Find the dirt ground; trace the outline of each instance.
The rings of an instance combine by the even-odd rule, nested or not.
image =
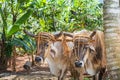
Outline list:
[[[28,56],[20,56],[16,58],[16,72],[13,72],[11,68],[12,67],[8,67],[7,71],[0,71],[0,80],[57,80],[57,77],[54,76],[50,74],[49,69],[47,64],[43,64],[42,66],[33,66],[31,69],[29,75],[27,72],[23,67],[23,66],[25,63],[25,62],[29,60]],[[65,79],[66,80],[71,80],[69,76],[69,74],[68,74]]]

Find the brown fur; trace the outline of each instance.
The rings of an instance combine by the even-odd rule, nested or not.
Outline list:
[[[65,40],[67,40],[67,37],[64,35],[62,35],[62,41],[63,49],[64,53],[63,51],[64,56],[63,59],[65,61],[64,65],[66,65],[67,63],[68,67],[67,69],[71,72],[71,76],[76,80],[79,80],[79,75],[80,75],[82,74],[78,73],[77,69],[76,71],[74,64],[73,66],[73,60],[71,60],[75,58],[72,58],[72,57],[71,53],[72,55],[72,50],[70,48],[67,44],[67,42],[70,42]],[[82,80],[81,78],[80,80]]]
[[[70,57],[71,53],[71,51],[67,44],[66,38],[63,34],[62,36],[62,40],[63,50],[64,52],[62,53],[66,56]]]
[[[94,61],[96,61],[96,59],[98,63],[99,62],[101,67],[105,67],[106,65],[106,58],[105,47],[104,40],[104,36],[103,32],[99,31],[97,31],[95,37],[95,42],[94,46],[95,44],[96,53],[98,53],[94,56],[93,60],[93,63],[96,63]]]
[[[81,34],[78,34],[74,35],[74,43],[75,41],[75,40],[79,39],[83,37],[86,37],[84,38],[88,39],[89,42],[87,43],[89,44],[93,46],[94,46],[96,52],[93,54],[89,54],[89,58],[88,61],[89,59],[92,63],[93,67],[97,72],[104,68],[106,68],[106,55],[105,51],[104,38],[104,33],[100,31],[93,32],[95,33],[91,35],[90,35],[92,32],[86,30],[81,32],[79,33]],[[90,65],[89,64],[85,64],[86,68]],[[92,36],[94,37],[91,37]],[[92,40],[89,40],[90,39]]]
[[[94,45],[96,52],[94,55],[91,55],[90,60],[92,61],[94,68],[100,68],[98,69],[105,67],[106,67],[106,56],[105,49],[104,40],[104,36],[103,32],[99,31],[96,31],[96,33],[94,37],[93,36],[94,42],[91,43],[91,45]]]
[[[41,53],[40,52],[39,48],[40,50],[40,46],[38,45],[45,43],[46,42],[50,42],[50,41],[54,42],[55,41],[55,37],[49,33],[45,32],[40,32],[36,35],[38,36],[35,36],[37,47],[37,54]]]
[[[77,72],[74,68],[76,68],[72,65],[71,64],[71,60],[70,59],[72,58],[70,58],[72,50],[72,48],[71,50],[68,44],[70,43],[67,43],[73,41],[71,40],[73,39],[69,38],[62,34],[62,36],[55,40],[54,39],[55,38],[51,36],[50,37],[48,33],[43,33],[45,34],[39,33],[36,38],[37,44],[37,53],[40,54],[40,44],[41,45],[43,44],[41,43],[48,42],[49,47],[48,45],[47,49],[41,49],[43,52],[42,53],[44,56],[44,58],[48,58],[53,60],[54,63],[56,63],[56,67],[60,67],[58,66],[61,65],[63,69],[59,70],[56,70],[60,72],[59,73],[58,79],[60,80],[64,80],[61,78],[64,78],[64,76],[67,70],[69,69],[70,70],[73,77],[76,78],[78,73]],[[58,57],[57,55],[56,57],[56,53],[55,51],[51,51],[54,53],[55,53],[54,55],[53,53],[54,57],[52,57],[50,53],[52,48],[51,47],[50,45],[53,44],[55,46],[54,44],[57,42],[60,42],[59,47],[61,47],[61,52]],[[67,66],[65,70],[64,70],[64,66]],[[54,38],[52,39],[50,38]],[[64,73],[62,72],[64,71]],[[44,44],[43,45],[44,47]]]

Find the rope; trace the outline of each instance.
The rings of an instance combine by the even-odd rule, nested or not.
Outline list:
[[[62,34],[62,40],[63,50],[64,52],[62,53],[66,56],[69,56],[70,58],[70,51],[71,51],[68,45],[67,46],[67,41],[65,40],[67,40],[66,36]]]
[[[74,48],[74,54],[77,60],[78,58],[79,60],[80,53],[79,55],[79,50],[80,44],[89,44],[94,41],[95,40],[93,40],[87,35],[75,35],[73,38],[74,45],[73,50]],[[86,40],[87,41],[84,40],[85,38]],[[77,49],[76,50],[76,48],[77,48]]]
[[[37,54],[39,54],[40,50],[40,46],[38,46],[42,43],[46,42],[50,42],[50,41],[54,42],[55,40],[54,36],[52,34],[45,32],[40,32],[36,35],[38,36],[35,36],[35,37],[37,44]]]

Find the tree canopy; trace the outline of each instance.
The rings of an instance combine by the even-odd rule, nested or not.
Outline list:
[[[9,47],[9,50],[7,50],[6,54],[9,55],[12,53],[12,47],[15,46],[20,46],[25,50],[27,50],[33,52],[30,50],[35,50],[35,46],[34,47],[30,45],[35,45],[34,40],[30,38],[23,33],[23,29],[26,29],[36,34],[36,33],[41,32],[48,32],[63,31],[67,31],[72,32],[76,30],[78,31],[85,28],[90,30],[97,29],[103,30],[102,23],[102,4],[100,3],[96,0],[0,0],[0,40],[5,42],[5,49],[8,49]]]

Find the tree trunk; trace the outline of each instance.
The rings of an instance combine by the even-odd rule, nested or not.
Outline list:
[[[35,64],[34,57],[34,51],[31,56],[32,56],[32,66],[36,65]]]
[[[12,68],[15,73],[16,70],[16,48],[17,47],[13,46],[13,53],[12,64]]]
[[[107,65],[109,78],[111,78],[111,80],[120,80],[120,74],[119,76],[120,72],[120,13],[119,0],[104,0],[104,12],[103,10],[104,24],[105,36],[105,40],[107,59]]]
[[[7,69],[7,58],[5,54],[5,40],[3,38],[1,42],[0,40],[0,71],[3,70],[3,71]]]

